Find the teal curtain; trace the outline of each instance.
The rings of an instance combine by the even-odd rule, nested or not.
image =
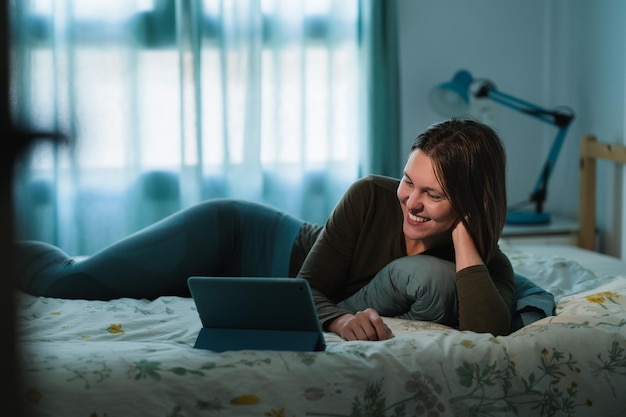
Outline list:
[[[359,176],[369,172],[398,176],[398,146],[397,63],[394,1],[326,0],[27,0],[10,2],[11,23],[12,107],[16,119],[36,130],[64,132],[70,140],[66,143],[40,142],[16,165],[14,199],[17,238],[43,240],[63,247],[69,254],[87,255],[182,208],[210,198],[241,198],[270,204],[312,222],[323,223],[343,192]]]
[[[395,177],[401,176],[404,162],[401,145],[400,76],[398,51],[397,16],[396,0],[364,0],[362,10],[365,15],[361,21],[365,75],[365,90],[367,94],[363,111],[367,125],[368,139],[365,145],[365,153],[361,165],[362,173],[370,173]]]

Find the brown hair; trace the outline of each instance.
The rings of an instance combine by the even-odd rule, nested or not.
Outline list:
[[[489,261],[495,249],[506,220],[507,205],[506,182],[506,156],[503,145],[498,135],[491,127],[470,119],[459,119],[455,118],[432,125],[419,135],[412,146],[411,152],[418,148],[431,159],[436,175],[454,210],[466,227],[474,241],[481,256],[485,262]]]

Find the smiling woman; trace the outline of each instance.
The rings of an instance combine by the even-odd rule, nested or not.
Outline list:
[[[458,329],[504,334],[510,331],[514,284],[513,270],[508,258],[499,250],[498,241],[506,218],[506,157],[501,140],[492,128],[472,120],[453,119],[438,123],[426,129],[416,138],[406,164],[402,181],[380,176],[370,176],[356,181],[338,203],[303,264],[299,274],[310,281],[320,317],[325,328],[347,339],[385,340],[388,336],[377,311],[370,309],[353,311],[336,304],[369,284],[373,277],[392,261],[414,254],[429,255],[455,263],[455,272],[450,278],[455,284],[454,295],[458,300]],[[450,302],[450,293],[441,289],[428,298],[428,303],[436,303],[437,298],[445,299],[448,311],[454,311],[457,302]],[[444,285],[444,281],[436,279],[437,285]]]
[[[107,300],[126,297],[155,299],[163,295],[188,296],[187,278],[193,276],[251,277],[261,276],[306,278],[310,284],[321,326],[347,340],[385,340],[391,336],[376,308],[403,296],[396,307],[381,311],[396,316],[411,314],[416,318],[474,331],[505,335],[510,330],[514,283],[511,263],[497,246],[498,236],[481,236],[483,223],[489,224],[488,230],[501,230],[505,217],[486,218],[462,197],[469,194],[471,201],[482,199],[483,191],[473,185],[486,183],[479,176],[493,175],[496,188],[504,181],[504,152],[495,154],[487,148],[501,148],[500,139],[489,127],[470,120],[448,120],[428,128],[418,137],[406,165],[404,181],[377,175],[369,175],[354,182],[342,197],[323,226],[311,224],[272,207],[242,200],[212,199],[180,211],[125,238],[88,257],[77,259],[70,257],[59,248],[42,242],[18,242],[15,247],[18,288],[34,295],[62,298]],[[452,148],[462,158],[449,166],[469,173],[464,184],[469,190],[460,191],[448,186],[447,180],[457,178],[458,174],[439,170],[449,167],[440,154]],[[490,170],[471,162],[488,153],[501,158]],[[481,203],[494,205],[493,211],[506,212],[505,200],[486,200]],[[433,190],[448,197],[432,199]],[[394,291],[382,291],[390,285]],[[469,218],[458,213],[470,213]]]

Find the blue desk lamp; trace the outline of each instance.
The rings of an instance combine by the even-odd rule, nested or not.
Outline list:
[[[440,84],[432,90],[429,97],[431,105],[435,111],[447,117],[456,117],[468,114],[470,99],[470,87],[475,83],[479,83],[472,94],[477,98],[488,98],[500,104],[528,115],[558,127],[557,135],[553,142],[548,155],[529,199],[510,207],[507,216],[507,223],[525,225],[550,223],[550,214],[543,212],[543,205],[546,199],[548,182],[558,157],[569,126],[574,118],[574,113],[570,108],[548,110],[509,95],[499,91],[490,80],[476,80],[468,70],[459,70],[451,81]],[[535,205],[535,211],[522,211],[520,208],[531,204]]]

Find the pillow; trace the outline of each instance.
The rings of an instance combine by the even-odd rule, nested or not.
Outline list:
[[[375,309],[382,316],[434,322],[455,327],[458,323],[458,313],[456,293],[456,275],[454,263],[435,257],[427,255],[411,255],[394,260],[387,265],[365,286],[349,297],[337,304],[341,307],[354,312],[370,307]]]
[[[454,263],[428,255],[413,255],[396,259],[384,267],[368,284],[346,299],[338,303],[339,307],[355,312],[373,307],[382,316],[433,322],[454,327],[458,326],[458,307],[456,291],[456,275]],[[512,318],[511,331],[515,331],[544,317],[555,315],[556,305],[554,296],[523,275],[515,273],[515,289],[511,314]]]

